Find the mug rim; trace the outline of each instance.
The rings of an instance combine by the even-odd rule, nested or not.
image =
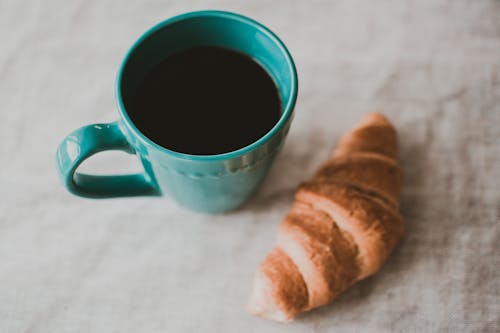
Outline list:
[[[175,157],[187,160],[208,161],[230,159],[241,156],[253,150],[268,141],[286,124],[292,113],[296,103],[298,88],[298,80],[296,67],[292,57],[285,45],[276,34],[260,23],[248,17],[232,12],[216,10],[202,10],[189,12],[171,17],[154,25],[141,35],[128,50],[120,65],[115,84],[115,96],[120,114],[128,128],[145,144],[152,146],[156,149]],[[190,19],[197,17],[219,17],[228,18],[242,22],[251,26],[263,33],[269,38],[274,41],[285,57],[286,62],[291,74],[290,94],[279,120],[267,133],[252,143],[239,149],[224,153],[208,155],[199,155],[179,152],[171,150],[160,145],[149,138],[137,128],[128,115],[123,100],[121,92],[121,86],[124,69],[128,62],[131,56],[137,49],[139,45],[153,34],[168,25],[181,21]]]

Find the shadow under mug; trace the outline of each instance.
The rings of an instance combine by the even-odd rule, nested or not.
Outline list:
[[[197,211],[216,213],[228,211],[239,206],[255,191],[266,175],[282,145],[289,130],[298,89],[297,74],[292,58],[285,46],[274,33],[254,20],[237,14],[219,11],[200,11],[179,15],[161,22],[144,33],[130,49],[122,62],[116,81],[116,98],[120,119],[113,123],[88,125],[74,131],[63,140],[57,151],[57,166],[64,184],[71,193],[82,197],[101,198],[132,196],[158,196],[166,193],[181,205]],[[263,66],[275,81],[282,101],[281,117],[271,130],[255,142],[235,151],[214,155],[193,155],[176,152],[160,146],[144,135],[133,123],[127,113],[124,102],[133,95],[145,74],[155,65],[171,54],[181,50],[201,46],[217,46],[239,51],[249,56]],[[125,175],[92,175],[76,172],[79,165],[89,156],[105,150],[121,150],[138,156],[144,168],[144,173]]]

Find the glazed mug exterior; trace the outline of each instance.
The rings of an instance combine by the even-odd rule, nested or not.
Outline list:
[[[103,198],[146,195],[153,196],[167,194],[181,205],[193,210],[212,213],[226,212],[239,206],[254,192],[267,174],[289,131],[298,90],[297,73],[291,56],[285,46],[274,33],[256,21],[238,14],[220,11],[200,11],[179,15],[161,22],[144,33],[130,49],[123,60],[117,76],[115,92],[120,117],[118,121],[107,124],[95,124],[82,127],[69,134],[59,146],[56,156],[58,171],[66,188],[75,195],[92,198]],[[276,83],[282,102],[281,117],[272,129],[257,141],[238,150],[216,155],[193,155],[172,151],[157,144],[144,135],[132,122],[126,110],[124,100],[131,96],[147,71],[170,54],[185,49],[201,45],[223,47],[241,52],[249,56],[265,68]],[[79,165],[87,158],[94,154],[106,150],[121,150],[138,156],[144,168],[144,172],[139,174],[106,176],[82,174],[76,171]]]

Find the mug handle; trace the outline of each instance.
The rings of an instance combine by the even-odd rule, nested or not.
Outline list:
[[[64,184],[69,191],[76,195],[89,198],[103,198],[137,196],[155,196],[161,194],[155,182],[147,173],[143,173],[126,175],[113,175],[107,176],[83,174],[75,171],[83,161],[96,153],[108,150],[119,150],[124,151],[130,154],[134,154],[135,150],[128,142],[117,122],[107,124],[96,124],[84,126],[76,130],[67,136],[58,147],[56,158],[58,170]]]

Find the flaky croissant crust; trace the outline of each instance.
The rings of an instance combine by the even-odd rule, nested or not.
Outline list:
[[[300,313],[330,303],[341,292],[356,282],[377,272],[395,247],[404,232],[402,219],[398,211],[401,181],[401,171],[396,158],[398,148],[396,130],[386,117],[379,113],[368,113],[357,126],[341,138],[331,157],[319,169],[312,179],[300,185],[296,193],[294,203],[279,228],[277,246],[262,262],[255,276],[253,291],[249,303],[249,311],[259,316],[278,321],[290,321]]]

